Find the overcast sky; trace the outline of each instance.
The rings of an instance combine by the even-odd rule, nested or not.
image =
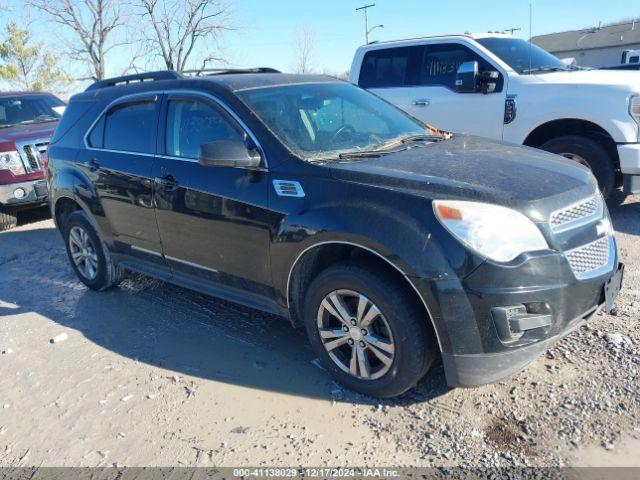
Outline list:
[[[365,1],[341,0],[227,0],[233,10],[232,19],[235,30],[224,34],[221,45],[223,55],[235,66],[269,66],[286,71],[293,70],[296,32],[305,26],[314,33],[314,48],[312,65],[315,69],[339,73],[348,70],[355,49],[364,42],[364,22],[362,13],[354,10]],[[371,36],[371,40],[386,40],[437,34],[475,32],[521,28],[516,34],[529,39],[529,0],[461,0],[451,1],[411,0],[371,0],[366,3],[377,3],[370,11],[370,26],[384,23],[384,29],[376,29]],[[601,22],[612,22],[633,17],[640,17],[640,0],[612,0],[606,3],[601,0],[533,0],[533,35],[596,26]],[[11,11],[0,13],[0,27],[12,19],[22,20],[27,17],[34,21],[39,38],[47,43],[48,48],[62,50],[67,34],[54,24],[42,24],[36,12],[29,12],[20,0],[1,0]],[[117,75],[128,63],[129,50],[119,49],[109,58],[108,75]],[[147,65],[153,66],[152,59],[147,59]]]

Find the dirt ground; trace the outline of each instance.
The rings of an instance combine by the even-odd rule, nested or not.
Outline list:
[[[120,288],[104,293],[91,292],[77,281],[67,261],[62,241],[51,220],[31,214],[18,229],[0,234],[0,466],[276,466],[385,466],[640,465],[640,382],[640,198],[634,197],[612,212],[622,257],[627,266],[625,284],[613,316],[601,314],[539,358],[529,369],[500,384],[466,390],[446,388],[441,367],[436,367],[416,389],[399,399],[381,402],[340,389],[317,365],[302,331],[293,331],[287,321],[143,277],[128,279]]]

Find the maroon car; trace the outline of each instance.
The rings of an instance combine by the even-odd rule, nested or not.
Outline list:
[[[46,203],[48,194],[45,180],[46,152],[50,139],[66,104],[52,94],[40,92],[0,92],[0,231],[12,228],[17,224],[17,210],[38,207]]]

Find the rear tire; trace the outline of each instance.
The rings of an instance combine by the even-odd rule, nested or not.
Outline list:
[[[336,380],[352,390],[375,397],[388,398],[402,394],[417,384],[438,356],[437,343],[422,310],[411,295],[383,272],[368,268],[358,263],[346,262],[332,266],[320,273],[307,290],[304,303],[304,321],[308,337],[323,365]],[[336,316],[340,309],[331,308],[337,304],[341,305],[348,318],[344,315]],[[358,313],[360,302],[364,305],[367,300],[370,306],[362,308],[362,314]],[[336,304],[336,296],[341,298]],[[369,323],[359,321],[369,319]]]
[[[92,290],[103,291],[117,285],[122,280],[124,271],[112,261],[109,250],[86,213],[78,209],[69,216],[63,230],[66,247],[69,260],[79,280]]]
[[[578,135],[567,135],[552,139],[543,144],[539,148],[546,151],[560,155],[589,167],[598,181],[598,184],[603,196],[607,199],[611,197],[615,189],[616,172],[614,164],[609,154],[603,146],[598,142],[586,137]]]

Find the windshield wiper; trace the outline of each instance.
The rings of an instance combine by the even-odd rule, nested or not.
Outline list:
[[[377,158],[381,156],[381,152],[370,150],[365,150],[361,151],[344,152],[337,155],[339,159],[348,159],[369,158]]]
[[[444,137],[432,134],[418,134],[405,137],[400,141],[404,144],[409,143],[425,141],[431,141],[435,142],[444,140]]]

